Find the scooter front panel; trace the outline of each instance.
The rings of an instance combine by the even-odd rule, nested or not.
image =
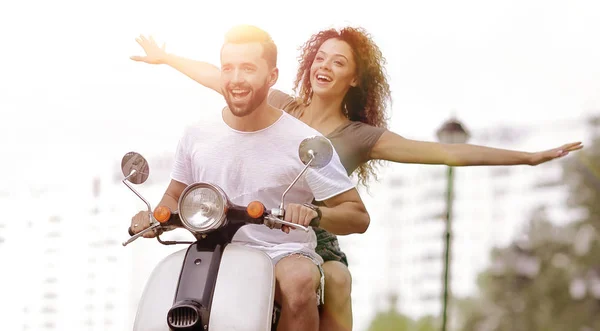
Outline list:
[[[208,331],[234,330],[239,331],[266,331],[271,330],[273,315],[273,309],[275,290],[275,278],[274,269],[271,258],[265,253],[256,249],[237,244],[228,244],[225,249],[221,261],[220,269],[218,273],[211,309],[211,314]]]
[[[183,262],[186,254],[187,249],[182,249],[165,257],[153,270],[147,282],[139,302],[133,329],[135,331],[169,331],[166,317],[169,310],[172,307],[176,292]]]

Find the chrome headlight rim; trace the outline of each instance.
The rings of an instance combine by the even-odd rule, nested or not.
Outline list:
[[[213,231],[223,226],[227,220],[227,210],[229,209],[230,203],[226,194],[219,186],[209,183],[203,182],[199,182],[188,185],[183,191],[179,199],[178,203],[179,215],[182,223],[186,229],[195,234],[201,234]],[[190,193],[199,188],[207,188],[214,192],[223,204],[223,208],[221,216],[213,221],[201,227],[196,226],[190,223],[182,211],[183,202]]]

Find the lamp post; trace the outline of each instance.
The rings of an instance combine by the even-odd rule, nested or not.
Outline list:
[[[441,331],[447,331],[447,313],[449,293],[449,270],[451,234],[451,224],[453,197],[453,185],[454,179],[453,166],[447,166],[447,173],[446,205],[445,222],[445,229],[444,266],[443,283],[442,324]],[[442,124],[436,133],[439,141],[445,144],[459,144],[466,143],[469,137],[468,133],[461,123],[456,118],[451,118]]]

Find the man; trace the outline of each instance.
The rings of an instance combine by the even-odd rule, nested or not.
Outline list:
[[[187,129],[177,148],[171,182],[159,204],[177,210],[177,202],[185,187],[194,182],[205,181],[221,186],[235,204],[244,205],[254,200],[262,201],[268,209],[277,207],[282,194],[304,166],[297,157],[298,146],[304,138],[320,133],[279,109],[274,108],[267,103],[268,90],[276,83],[278,77],[277,60],[277,48],[267,33],[253,26],[238,26],[228,32],[221,50],[221,89],[227,104],[222,111],[222,118],[212,123],[202,122]],[[315,252],[316,237],[312,228],[308,233],[287,228],[285,232],[270,229],[262,225],[246,225],[239,230],[232,241],[263,250],[270,255],[274,263],[277,283],[276,299],[282,306],[279,330],[318,330],[319,318],[316,302],[321,298],[322,270],[320,266],[324,260]],[[324,202],[325,206],[320,208],[321,215],[320,226],[335,234],[363,233],[369,225],[369,215],[335,152],[330,164],[320,169],[310,169],[288,193],[285,220],[307,226],[318,214],[314,209],[301,205],[314,199]],[[135,234],[148,226],[148,212],[140,212],[132,220],[132,229]]]

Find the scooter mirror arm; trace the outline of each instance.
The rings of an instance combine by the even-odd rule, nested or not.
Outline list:
[[[129,175],[122,180],[123,183],[139,198],[145,203],[147,207],[149,212],[152,213],[152,209],[150,204],[149,203],[146,199],[142,197],[142,195],[133,188],[129,183],[128,179],[137,173],[137,172],[134,168]]]
[[[308,153],[311,157],[310,161],[307,162],[304,168],[297,176],[284,192],[282,195],[281,202],[279,208],[283,213],[284,211],[284,200],[286,195],[299,179],[306,171],[310,166],[315,159],[315,155],[313,150],[309,150]]]

